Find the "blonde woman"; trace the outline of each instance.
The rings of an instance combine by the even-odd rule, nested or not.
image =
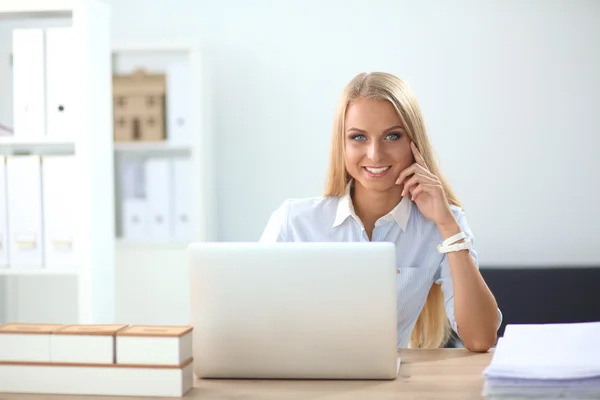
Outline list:
[[[260,241],[392,241],[397,247],[398,333],[398,347],[433,348],[445,345],[452,328],[470,351],[484,352],[495,344],[501,315],[494,298],[478,270],[477,254],[473,246],[473,236],[457,198],[438,170],[419,106],[412,92],[403,80],[389,73],[360,73],[346,87],[342,94],[334,121],[329,168],[325,193],[322,197],[286,201],[272,214]]]

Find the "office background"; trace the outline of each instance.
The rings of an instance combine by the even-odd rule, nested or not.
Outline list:
[[[323,191],[332,121],[337,99],[345,83],[360,71],[389,71],[409,81],[418,98],[442,169],[463,203],[476,238],[481,268],[509,323],[600,319],[600,296],[594,286],[600,276],[600,216],[595,201],[600,192],[600,120],[596,117],[600,96],[600,3],[596,1],[368,1],[171,1],[110,0],[112,43],[190,41],[200,44],[203,61],[202,76],[207,83],[210,125],[215,138],[211,145],[214,204],[211,237],[223,241],[257,240],[270,214],[285,198],[315,196]],[[169,242],[163,246],[118,245],[116,249],[116,322],[186,324],[188,313],[185,248]],[[68,321],[77,312],[65,294],[77,290],[72,277],[25,277],[1,276],[0,319]],[[0,100],[0,120],[11,120],[4,96]],[[0,74],[3,88],[8,75]],[[9,69],[3,61],[0,72]]]

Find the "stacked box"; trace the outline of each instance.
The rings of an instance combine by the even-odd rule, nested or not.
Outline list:
[[[109,325],[70,325],[16,324],[0,325],[0,392],[7,393],[68,394],[93,395],[180,397],[184,395],[193,387],[192,327]]]
[[[50,345],[52,332],[61,328],[61,325],[38,324],[17,324],[13,323],[0,326],[0,362],[51,362],[51,354]]]
[[[127,325],[89,325],[85,326],[77,325],[63,327],[53,332],[51,336],[51,361],[58,363],[110,364],[114,364],[116,356],[115,351],[115,335],[118,331],[127,327]]]
[[[192,358],[192,327],[166,327],[144,326],[133,326],[121,330],[117,335],[117,363],[122,364],[153,365],[167,365],[176,366],[181,365]]]

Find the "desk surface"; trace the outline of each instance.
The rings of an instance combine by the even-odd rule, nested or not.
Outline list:
[[[391,381],[276,381],[254,380],[197,380],[194,387],[184,398],[188,399],[209,400],[241,399],[250,400],[254,399],[303,400],[315,399],[324,400],[369,399],[454,399],[459,400],[482,399],[483,378],[482,373],[491,360],[492,353],[473,353],[461,349],[410,350],[405,349],[400,351],[402,362],[398,379]],[[0,394],[0,400],[56,400],[60,399],[77,400],[135,400],[135,397],[62,396],[46,395]]]

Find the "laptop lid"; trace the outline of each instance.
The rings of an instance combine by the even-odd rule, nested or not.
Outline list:
[[[393,243],[353,243],[194,243],[189,246],[191,315],[194,328],[194,369],[197,377],[212,378],[351,379],[395,379],[398,371],[397,345],[396,282],[395,247]]]

